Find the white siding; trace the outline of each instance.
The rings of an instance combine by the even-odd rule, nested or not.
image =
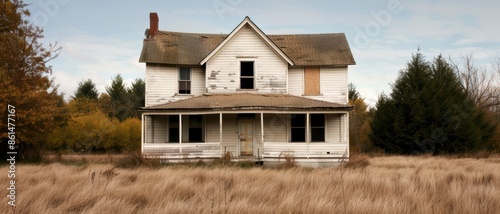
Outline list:
[[[167,103],[168,102],[188,98],[199,95],[205,93],[205,73],[203,69],[198,67],[194,68],[191,68],[191,95],[177,95],[178,89],[178,67],[167,66],[157,65],[153,65],[147,64],[146,69],[146,107],[149,106]]]
[[[153,139],[153,143],[166,143],[167,141],[167,134],[166,136],[167,128],[167,122],[168,117],[164,116],[153,116],[153,126],[152,131],[154,136]]]
[[[337,143],[335,144],[341,143],[341,128],[340,130],[341,122],[341,118],[339,114],[328,114],[330,115],[326,115],[326,142],[329,143]]]
[[[220,141],[220,137],[219,118],[219,114],[209,114],[211,115],[206,115],[206,120],[205,125],[206,129],[205,134],[206,132],[206,142],[209,143],[219,142]]]
[[[227,115],[223,115],[223,140],[222,144],[223,148],[224,146],[235,147],[238,140],[237,127],[237,115],[235,114],[225,114]]]
[[[192,95],[197,96],[202,94],[205,93],[205,72],[203,68],[193,68],[191,69],[192,73],[191,92]]]
[[[302,68],[292,68],[294,69],[289,69],[288,74],[288,92],[290,95],[301,96],[303,95],[304,89],[304,69]]]
[[[255,61],[254,66],[255,74],[255,86],[259,93],[286,93],[286,78],[288,67],[287,63],[275,54],[258,36],[255,32],[248,27],[243,27],[214,57],[207,62],[206,70],[207,86],[208,92],[223,93],[235,93],[239,87],[240,81],[239,77],[240,73],[240,61],[247,61],[245,60]]]
[[[149,106],[161,104],[174,100],[174,96],[176,92],[177,88],[177,67],[172,67],[153,65],[146,65],[146,98],[145,105]]]
[[[287,115],[283,114],[264,114],[264,142],[266,143],[287,142]]]
[[[347,80],[347,67],[339,68],[324,68],[322,67],[320,71],[320,89],[322,96],[310,96],[313,98],[333,102],[345,104],[348,102],[348,98],[347,89],[348,85]]]

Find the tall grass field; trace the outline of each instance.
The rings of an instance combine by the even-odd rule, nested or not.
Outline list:
[[[119,168],[113,163],[95,163],[71,164],[60,162],[36,165],[24,165],[20,164],[16,166],[16,206],[14,211],[7,203],[9,198],[3,197],[0,207],[2,213],[148,213],[326,213],[475,213],[479,214],[500,213],[500,157],[479,158],[421,157],[387,156],[370,158],[365,156],[361,164],[356,164],[356,159],[349,165],[317,169],[296,167],[276,169],[269,169],[258,167],[243,168],[239,167],[173,165],[162,167]],[[7,176],[8,166],[4,165],[0,168],[4,175],[0,177],[0,183],[4,188],[5,195],[10,180]]]

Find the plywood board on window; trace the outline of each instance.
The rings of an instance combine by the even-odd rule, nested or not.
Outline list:
[[[304,94],[307,95],[319,95],[320,93],[320,68],[318,67],[308,67],[304,68]]]

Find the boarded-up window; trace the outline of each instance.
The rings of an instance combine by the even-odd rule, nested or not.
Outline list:
[[[240,89],[254,89],[254,62],[252,61],[244,61],[240,62]]]
[[[318,67],[306,67],[304,70],[304,94],[307,95],[320,95],[320,68]]]
[[[191,72],[190,68],[180,68],[179,71],[179,94],[190,94],[191,84]]]

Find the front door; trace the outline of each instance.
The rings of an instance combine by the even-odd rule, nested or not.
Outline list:
[[[240,155],[243,156],[249,156],[253,155],[253,142],[254,130],[253,132],[254,124],[254,120],[250,119],[241,119],[243,120],[239,120],[239,139]]]

